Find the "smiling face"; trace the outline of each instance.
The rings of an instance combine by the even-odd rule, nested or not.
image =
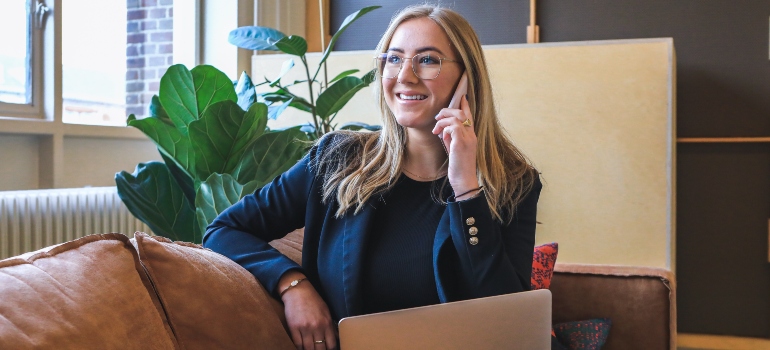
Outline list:
[[[405,59],[400,72],[395,78],[382,78],[382,89],[386,103],[395,116],[398,123],[404,127],[430,131],[436,123],[435,117],[441,109],[448,106],[463,69],[458,56],[452,48],[450,41],[443,29],[429,18],[423,17],[406,21],[400,24],[395,31],[387,49],[386,53],[390,55],[397,55]],[[444,60],[441,65],[441,71],[437,78],[429,80],[420,79],[414,74],[410,58],[418,54],[428,54],[432,57],[447,58],[458,62]]]

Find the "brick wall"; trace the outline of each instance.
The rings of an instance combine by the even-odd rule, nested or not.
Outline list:
[[[172,62],[173,58],[173,0],[127,0],[127,41],[126,114],[134,114],[139,118],[146,116],[152,96],[158,92],[160,79]]]

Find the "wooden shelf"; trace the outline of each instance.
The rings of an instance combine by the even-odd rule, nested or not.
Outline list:
[[[677,142],[682,143],[770,143],[770,137],[684,137],[680,138],[677,138]]]

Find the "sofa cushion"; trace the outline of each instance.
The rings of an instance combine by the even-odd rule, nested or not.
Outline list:
[[[126,236],[119,234],[102,234],[89,236],[21,256],[0,261],[0,344],[0,349],[48,348],[55,349],[171,349],[175,347],[173,338],[165,331],[162,316],[157,309],[147,288],[150,281],[136,271],[142,271],[137,255]]]
[[[302,266],[302,251],[304,236],[304,227],[291,232],[282,238],[271,241],[269,244],[298,264]]]
[[[295,349],[270,302],[271,297],[248,271],[226,257],[192,243],[174,242],[162,237],[154,237],[138,232],[135,236],[140,258],[147,271],[163,306],[177,341],[181,349]]]
[[[594,319],[582,321],[567,322],[554,325],[554,330],[556,338],[570,350],[598,350],[603,347],[609,334],[611,323],[610,319],[603,318],[601,319]]]

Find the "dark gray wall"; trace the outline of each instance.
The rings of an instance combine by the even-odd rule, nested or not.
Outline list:
[[[526,42],[526,32],[519,29],[525,28],[529,21],[529,1],[508,1],[478,0],[476,1],[443,1],[444,5],[451,7],[465,16],[477,32],[482,44],[503,44]],[[414,1],[395,0],[382,3],[355,0],[349,1],[331,0],[330,21],[330,28],[337,29],[348,15],[366,6],[378,5],[383,7],[366,15],[349,27],[336,43],[335,50],[374,50],[381,36],[387,28],[391,18],[397,11],[409,5],[417,3]]]
[[[770,60],[768,56],[770,0],[624,0],[538,0],[538,17],[542,42],[547,42],[666,37],[673,37],[677,58],[677,124],[679,137],[770,136]],[[677,261],[679,332],[770,338],[770,264],[768,260],[768,219],[770,215],[770,144],[679,144],[677,154]],[[529,13],[529,0],[493,1],[457,1],[444,3],[467,17],[485,44],[524,43]],[[341,37],[337,48],[343,50],[373,49],[393,13],[410,2],[396,1],[369,14]],[[332,1],[332,28],[337,28],[348,13],[375,3],[354,0]]]

